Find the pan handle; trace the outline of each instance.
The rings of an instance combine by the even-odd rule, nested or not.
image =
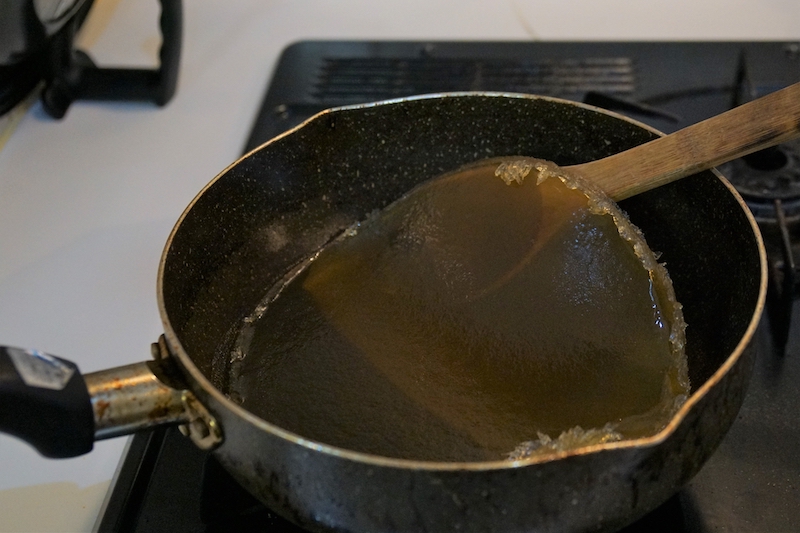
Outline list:
[[[0,346],[0,431],[15,435],[31,444],[45,457],[61,458],[77,456],[90,452],[95,440],[114,437],[161,425],[176,424],[202,449],[211,450],[222,442],[222,431],[213,416],[183,384],[168,357],[82,375],[74,363],[39,351]],[[153,353],[160,356],[165,344],[163,338],[154,346]]]
[[[55,458],[71,457],[88,453],[93,448],[94,436],[94,419],[89,393],[83,377],[74,363],[34,350],[26,350],[10,347],[0,347],[0,430],[21,438],[34,446],[43,456]]]

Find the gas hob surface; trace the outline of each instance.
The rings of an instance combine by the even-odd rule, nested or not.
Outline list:
[[[580,101],[622,113],[668,133],[800,80],[800,44],[791,42],[637,43],[502,42],[492,43],[450,42],[343,42],[305,41],[285,49],[255,121],[245,152],[326,108],[426,93],[475,90],[542,94]],[[757,359],[748,395],[737,419],[716,453],[690,483],[655,511],[626,528],[625,532],[795,531],[800,517],[800,426],[797,413],[800,402],[800,327],[791,316],[800,312],[795,300],[793,247],[769,242],[773,235],[796,240],[795,216],[789,211],[788,225],[776,227],[770,209],[782,211],[800,199],[783,192],[793,189],[793,147],[780,148],[780,152],[748,165],[746,200],[752,200],[767,239],[773,278],[771,310],[755,338]],[[224,530],[289,532],[302,531],[262,506],[234,483],[213,459],[195,448],[174,427],[134,436],[99,527],[102,531],[217,531]],[[752,195],[751,173],[768,173],[775,183],[783,184],[777,199],[763,199],[764,186]]]

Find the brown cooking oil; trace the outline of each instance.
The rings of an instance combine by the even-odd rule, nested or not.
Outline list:
[[[422,184],[401,199],[346,232],[273,288],[260,308],[245,321],[236,350],[232,390],[250,412],[307,440],[383,456],[421,460],[460,461],[515,459],[592,444],[651,435],[662,429],[689,393],[680,309],[665,271],[646,246],[640,234],[613,203],[575,177],[561,175],[553,165],[522,157],[481,162]]]

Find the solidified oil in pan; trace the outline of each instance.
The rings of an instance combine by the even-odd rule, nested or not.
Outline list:
[[[552,164],[521,158],[482,161],[423,184],[398,201],[350,229],[271,289],[260,308],[246,319],[233,354],[232,391],[249,411],[308,440],[383,456],[421,460],[466,461],[522,458],[603,442],[652,435],[665,426],[689,393],[681,313],[666,272],[617,206],[574,177],[560,175]]]

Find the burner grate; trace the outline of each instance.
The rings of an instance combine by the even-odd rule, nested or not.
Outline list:
[[[781,200],[787,217],[790,222],[797,222],[800,218],[800,141],[792,141],[772,148],[760,151],[720,166],[720,170],[736,188],[744,198],[759,223],[776,224],[777,222],[773,201],[777,199]]]

